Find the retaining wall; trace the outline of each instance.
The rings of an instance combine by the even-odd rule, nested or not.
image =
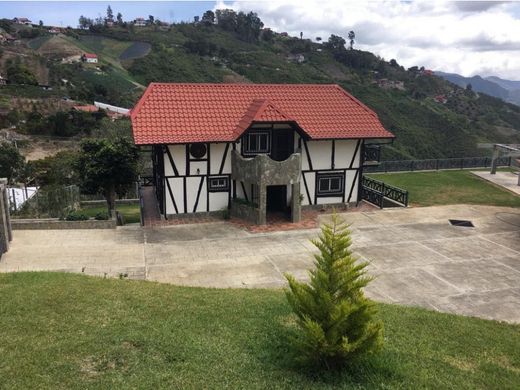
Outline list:
[[[47,219],[15,219],[11,220],[12,230],[55,230],[68,229],[116,229],[116,219],[104,220],[96,220],[92,219],[84,221],[66,221],[53,218]]]

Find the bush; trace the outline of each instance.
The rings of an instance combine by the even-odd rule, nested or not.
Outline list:
[[[87,215],[80,213],[74,212],[72,212],[68,214],[65,219],[68,221],[80,221],[89,220],[89,218]]]
[[[110,218],[107,212],[100,212],[96,214],[94,218],[96,220],[108,220]]]
[[[324,224],[318,239],[311,241],[321,252],[315,255],[315,269],[310,272],[310,284],[297,282],[293,276],[285,274],[290,286],[286,293],[288,301],[297,317],[300,331],[293,341],[299,354],[299,360],[317,366],[329,368],[337,368],[359,356],[377,351],[382,347],[383,337],[383,323],[372,318],[376,312],[375,303],[366,298],[362,290],[372,279],[366,275],[367,262],[357,262],[350,250],[351,240],[348,226],[334,213],[331,224]]]

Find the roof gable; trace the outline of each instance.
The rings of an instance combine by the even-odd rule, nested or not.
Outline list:
[[[254,122],[293,122],[312,139],[371,138],[392,138],[392,134],[383,128],[375,113],[337,85],[287,84],[179,84],[151,83],[131,113],[135,144],[164,144],[202,142],[233,142]]]

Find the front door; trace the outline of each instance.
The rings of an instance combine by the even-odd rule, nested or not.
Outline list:
[[[267,192],[267,212],[287,212],[287,186],[283,185],[277,185],[273,186],[266,186]]]
[[[291,129],[272,129],[272,145],[271,158],[276,161],[283,161],[287,159],[294,151],[294,131]]]

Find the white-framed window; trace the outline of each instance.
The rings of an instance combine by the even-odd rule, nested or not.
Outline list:
[[[242,139],[242,150],[244,155],[265,154],[270,153],[270,137],[271,135],[269,131],[250,131],[244,135]]]
[[[212,177],[209,177],[209,191],[212,192],[225,192],[229,191],[229,177],[227,176],[216,176]]]
[[[339,196],[343,195],[344,191],[344,176],[343,172],[341,173],[327,173],[317,174],[317,196]]]

